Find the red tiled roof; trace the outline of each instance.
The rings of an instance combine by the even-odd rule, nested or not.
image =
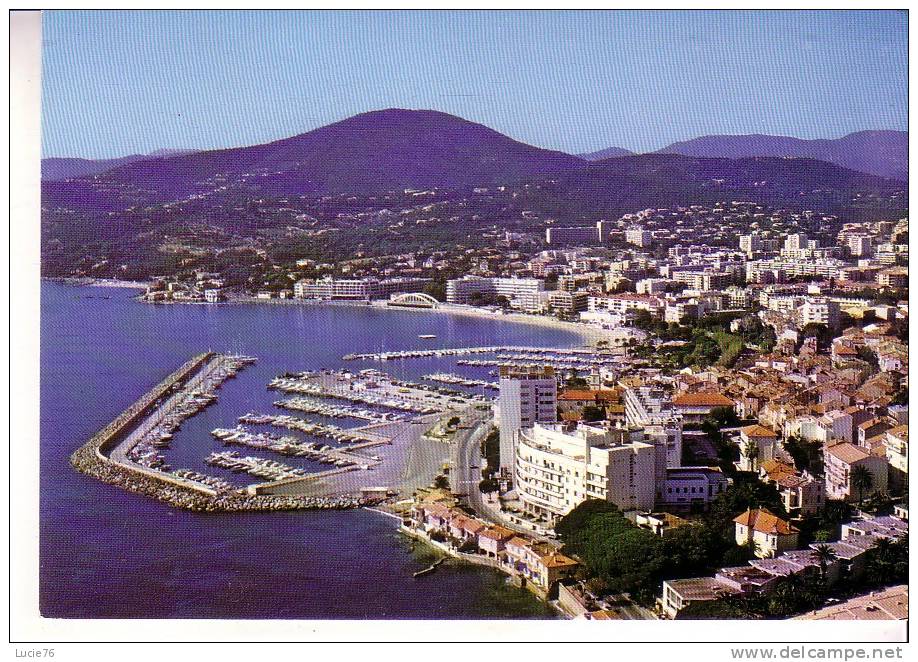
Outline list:
[[[673,398],[673,404],[677,406],[690,406],[731,407],[735,404],[733,400],[719,393],[684,393]]]
[[[827,452],[840,460],[846,464],[852,464],[865,459],[870,455],[863,449],[849,442],[845,442],[827,448]]]
[[[482,537],[494,540],[508,540],[514,537],[516,535],[513,531],[500,526],[495,525],[485,529],[479,533],[479,537]]]
[[[771,430],[762,426],[757,424],[752,425],[741,428],[741,432],[745,434],[748,437],[753,437],[776,438],[776,434]]]
[[[788,522],[778,517],[766,509],[750,509],[734,519],[735,523],[749,527],[756,531],[763,533],[785,535],[795,534],[799,531]]]

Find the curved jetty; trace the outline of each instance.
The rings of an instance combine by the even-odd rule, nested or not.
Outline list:
[[[250,357],[234,356],[207,352],[195,356],[167,377],[76,450],[70,457],[71,464],[78,471],[127,490],[152,497],[173,506],[201,512],[219,512],[309,509],[333,509],[352,508],[380,503],[381,498],[351,495],[323,497],[251,494],[243,490],[231,489],[225,481],[186,470],[167,471],[142,464],[131,457],[131,452],[139,444],[162,440],[164,422],[175,429],[181,421],[197,412],[213,399],[198,397],[206,393],[212,395],[219,385],[255,359]]]

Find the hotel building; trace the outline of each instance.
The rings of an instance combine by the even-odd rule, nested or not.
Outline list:
[[[640,433],[620,428],[607,429],[599,426],[583,425],[573,428],[556,425],[538,424],[519,431],[516,458],[516,488],[518,496],[527,512],[553,522],[587,499],[599,499],[613,503],[623,510],[651,510],[655,502],[655,487],[654,476],[656,447],[642,441]]]
[[[517,435],[521,429],[531,427],[537,423],[553,423],[557,421],[557,382],[553,368],[524,368],[501,366],[499,377],[499,421],[500,443],[500,466],[504,474],[511,478],[515,461],[515,448]]]

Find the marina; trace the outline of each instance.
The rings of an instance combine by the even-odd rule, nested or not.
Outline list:
[[[342,443],[349,443],[365,441],[380,441],[377,437],[365,434],[357,430],[347,430],[334,426],[315,423],[289,415],[273,415],[249,413],[239,417],[238,422],[246,424],[267,425],[301,432],[316,437],[329,438]]]
[[[362,466],[366,468],[380,460],[377,456],[359,457],[348,452],[350,448],[346,450],[336,449],[330,446],[313,442],[302,442],[293,437],[282,437],[270,434],[253,434],[240,425],[236,428],[217,428],[210,433],[227,445],[238,445],[275,452],[286,456],[307,458],[314,461],[339,467],[348,467],[357,465],[362,462]],[[373,443],[385,443],[380,440]]]
[[[257,477],[269,480],[280,480],[305,476],[306,472],[302,469],[294,467],[272,460],[248,456],[242,456],[236,451],[214,452],[206,458],[206,463],[236,472],[244,472]]]
[[[386,408],[400,412],[426,415],[465,407],[472,403],[488,403],[481,395],[472,395],[440,387],[397,380],[384,373],[374,370],[365,370],[357,373],[342,371],[331,371],[305,372],[280,376],[270,382],[268,388],[290,393],[303,394],[316,397],[336,399]]]
[[[168,397],[165,401],[154,403],[155,410],[151,416],[129,436],[127,440],[114,452],[118,457],[149,469],[170,472],[171,468],[161,450],[169,447],[174,434],[180,427],[183,421],[201,411],[217,400],[216,391],[225,380],[231,378],[246,365],[254,363],[255,358],[243,356],[217,355],[180,390]]]
[[[460,375],[449,373],[433,373],[422,376],[422,378],[427,380],[470,387],[477,387],[498,390],[500,385],[496,382],[481,380],[464,378]]]
[[[551,360],[510,360],[506,359],[502,360],[496,359],[461,359],[456,361],[457,365],[476,367],[497,367],[504,366],[527,367],[531,366],[544,367],[553,367],[559,370],[572,371],[570,370],[588,371],[597,366],[597,363],[561,363]]]
[[[342,359],[348,361],[356,360],[367,361],[384,361],[408,359],[435,358],[481,354],[516,353],[525,353],[540,356],[550,355],[555,356],[572,356],[591,357],[601,351],[590,348],[560,348],[529,346],[519,346],[507,345],[505,346],[478,346],[451,348],[436,348],[367,353],[353,353],[344,355]],[[607,353],[609,350],[601,350]]]
[[[283,510],[306,508],[349,508],[378,502],[380,498],[338,494],[318,497],[300,494],[260,494],[236,487],[225,480],[190,469],[173,470],[166,462],[163,452],[182,423],[216,401],[216,392],[221,384],[255,361],[252,357],[207,352],[192,358],[131,406],[71,455],[71,464],[78,470],[102,481],[153,497],[177,507],[203,511]],[[233,451],[210,454],[204,461],[208,465],[251,475],[268,480],[278,480],[307,477],[308,473],[303,469],[263,458],[243,457]],[[352,457],[340,456],[341,451],[304,446],[294,438],[251,434],[237,429],[228,431],[225,438],[263,448],[303,448],[319,461],[334,465],[336,470],[371,466],[372,457],[361,464]],[[363,445],[382,443],[361,437]]]
[[[314,399],[303,397],[295,397],[273,402],[276,407],[298,411],[309,414],[315,414],[332,418],[352,418],[375,422],[394,421],[404,420],[407,415],[394,412],[388,412],[344,405],[335,405],[321,402]]]

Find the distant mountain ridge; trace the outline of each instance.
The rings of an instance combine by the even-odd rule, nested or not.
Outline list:
[[[636,153],[620,147],[610,147],[592,152],[578,154],[579,157],[588,161],[597,161],[609,158],[614,158],[626,156],[631,156]]]
[[[836,139],[824,139],[806,140],[789,137],[757,134],[747,135],[711,135],[674,143],[655,153],[715,158],[780,157],[810,158],[828,162],[856,171],[904,181],[908,179],[908,132],[883,130],[879,131],[861,131]]]
[[[654,155],[627,155],[619,147],[586,156],[613,155],[597,161],[527,145],[480,124],[437,111],[390,109],[360,114],[302,134],[262,145],[161,156],[147,155],[106,162],[81,161],[69,167],[83,168],[86,173],[60,177],[66,164],[50,163],[42,187],[42,205],[92,212],[107,212],[212,196],[233,197],[354,194],[371,194],[404,189],[433,188],[456,189],[561,179],[575,189],[591,189],[599,171],[622,200],[636,198],[621,187],[644,186],[665,198],[670,192],[711,191],[713,179],[737,183],[726,186],[742,192],[750,180],[750,194],[771,190],[775,199],[781,193],[792,196],[809,187],[849,191],[859,187],[902,188],[898,183],[885,183],[853,167],[832,165],[827,156],[853,158],[837,145],[842,140],[850,152],[856,146],[885,146],[886,163],[895,163],[901,141],[898,132],[863,132],[835,141],[801,141],[794,138],[713,136],[680,143]],[[746,176],[752,161],[738,155],[750,150],[771,152],[758,183]],[[817,176],[812,178],[789,152],[802,150],[819,151],[823,159],[809,162]],[[687,159],[676,151],[727,151],[726,158],[718,156],[714,173],[712,157]],[[689,163],[700,169],[695,173],[685,169]],[[636,179],[634,174],[651,169]]]
[[[124,165],[143,160],[169,157],[193,153],[195,150],[161,149],[147,154],[136,154],[110,159],[88,159],[72,157],[49,157],[41,160],[41,177],[43,181],[53,181],[95,175],[115,168]]]

